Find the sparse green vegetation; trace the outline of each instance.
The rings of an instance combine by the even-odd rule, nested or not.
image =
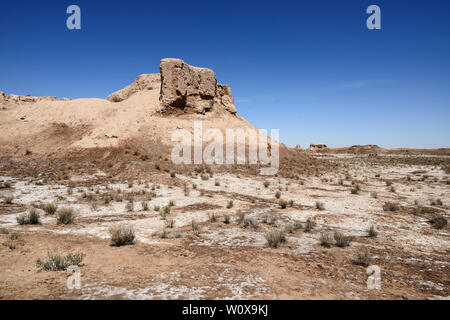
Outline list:
[[[48,260],[44,262],[40,258],[36,260],[36,266],[41,269],[48,271],[58,271],[65,270],[72,265],[79,266],[83,260],[85,256],[83,253],[74,253],[76,254],[68,253],[65,257],[55,254],[48,253]]]

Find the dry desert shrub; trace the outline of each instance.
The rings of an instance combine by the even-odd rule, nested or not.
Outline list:
[[[282,243],[286,242],[286,238],[283,231],[278,229],[267,232],[265,235],[265,237],[270,248],[278,248]]]
[[[213,223],[216,222],[217,222],[218,219],[214,212],[210,213],[208,213],[209,221]]]
[[[256,229],[260,226],[259,225],[258,221],[254,218],[250,217],[252,218],[245,218],[243,222],[243,227],[245,228],[250,227],[254,229]]]
[[[54,203],[50,203],[43,205],[42,208],[46,213],[46,214],[51,215],[55,214],[57,210],[58,206]]]
[[[351,189],[351,194],[358,194],[360,190],[360,188],[358,184],[356,184],[354,188]]]
[[[430,205],[435,206],[442,206],[443,204],[442,200],[441,199],[438,199],[434,200],[430,200]]]
[[[14,199],[14,196],[12,195],[7,195],[9,196],[5,196],[4,201],[6,204],[12,204]]]
[[[28,213],[24,213],[17,216],[16,219],[18,223],[18,224],[23,225],[32,224],[36,225],[41,223],[40,220],[40,216],[38,211],[34,208],[31,208]]]
[[[134,242],[135,236],[135,232],[132,226],[123,224],[119,225],[113,226],[109,228],[109,232],[111,236],[112,245],[115,246],[132,245]]]
[[[385,202],[385,204],[383,206],[383,210],[386,211],[396,211],[400,209],[400,207],[398,203],[390,202]]]
[[[57,223],[59,224],[63,224],[65,225],[73,223],[75,218],[75,213],[74,209],[70,208],[61,208],[57,213]]]
[[[195,219],[192,219],[191,223],[191,227],[195,235],[198,235],[200,232],[200,227],[198,223]]]
[[[325,209],[324,204],[325,203],[317,201],[316,203],[315,201],[315,205],[316,209],[321,211]]]
[[[432,217],[429,221],[435,229],[442,229],[446,226],[448,222],[446,218],[444,216],[440,215],[435,215],[437,216]]]
[[[165,221],[165,226],[168,228],[173,228],[175,224],[175,220],[173,219],[169,219]]]
[[[332,246],[333,240],[332,236],[329,234],[321,234],[320,238],[320,242],[321,246],[328,248],[330,248]]]
[[[300,222],[296,221],[292,222],[294,223],[288,223],[285,227],[285,232],[292,234],[296,233],[298,229],[299,230],[302,229],[302,224]]]
[[[369,252],[367,248],[364,248],[356,253],[355,257],[353,258],[352,263],[356,265],[360,265],[365,267],[369,266],[370,262],[370,257]]]
[[[336,231],[334,234],[334,238],[336,245],[337,246],[342,248],[345,247],[349,246],[352,239],[352,237],[351,236],[347,236],[341,233]]]
[[[238,210],[237,215],[237,220],[236,220],[238,224],[243,224],[245,219],[245,213],[244,213],[240,210]]]
[[[373,225],[372,224],[368,230],[367,229],[368,236],[373,238],[376,237],[377,237],[378,233]]]
[[[308,218],[305,224],[304,231],[305,232],[310,232],[315,226],[315,222],[310,218]]]

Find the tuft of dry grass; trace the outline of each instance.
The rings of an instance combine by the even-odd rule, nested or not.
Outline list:
[[[258,229],[259,225],[258,221],[254,218],[245,218],[243,223],[243,227],[245,228],[250,227],[254,229]]]
[[[324,203],[322,202],[317,201],[316,203],[315,201],[315,206],[317,210],[321,211],[325,209]]]
[[[438,229],[443,229],[448,223],[447,219],[443,216],[441,215],[437,215],[433,217],[429,220],[429,221],[434,228],[440,230]]]
[[[308,218],[305,224],[304,231],[305,232],[310,232],[315,226],[315,222],[310,218]]]
[[[50,203],[43,205],[42,208],[46,213],[46,214],[50,215],[54,215],[56,213],[58,206],[54,203]]]
[[[401,208],[400,207],[398,203],[390,202],[385,202],[385,204],[383,206],[383,210],[386,211],[397,211]]]
[[[4,201],[6,204],[12,204],[14,199],[14,196],[12,195],[7,195],[9,196],[5,196]]]
[[[334,238],[336,246],[341,247],[341,248],[349,246],[352,239],[352,237],[351,236],[347,236],[345,235],[340,232],[336,231],[334,234]]]
[[[352,263],[356,265],[360,265],[366,267],[368,267],[370,263],[370,256],[369,252],[367,248],[365,248],[357,252],[352,261]]]
[[[266,239],[269,247],[274,248],[278,248],[281,244],[286,242],[286,238],[283,231],[278,229],[274,230],[273,230],[266,233],[265,236]]]
[[[377,237],[378,233],[373,225],[372,224],[368,230],[367,229],[368,236],[372,238]]]
[[[75,213],[74,209],[70,208],[61,208],[57,213],[57,223],[59,224],[63,224],[65,225],[73,223],[75,219]]]
[[[131,245],[134,244],[135,234],[135,232],[132,226],[123,224],[113,226],[109,228],[109,232],[111,236],[112,245],[115,246]]]
[[[17,216],[16,219],[18,223],[18,224],[23,225],[31,224],[36,225],[41,223],[40,221],[40,217],[39,213],[36,208],[31,208],[28,213],[24,213]]]
[[[328,248],[330,248],[332,246],[333,240],[332,236],[329,234],[321,234],[320,238],[320,242],[321,246]]]

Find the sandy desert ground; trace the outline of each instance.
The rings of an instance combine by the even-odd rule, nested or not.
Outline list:
[[[448,299],[450,295],[449,225],[440,226],[435,217],[449,218],[450,184],[448,167],[450,159],[444,156],[317,154],[311,155],[329,163],[334,169],[320,174],[290,178],[216,172],[209,170],[178,174],[157,170],[145,178],[123,179],[99,169],[93,174],[78,175],[68,172],[64,178],[14,174],[8,169],[16,165],[17,159],[2,157],[0,201],[0,299]],[[68,290],[66,286],[67,274],[63,271],[45,271],[35,265],[38,258],[45,260],[48,253],[64,255],[71,252],[85,254],[81,265],[81,289]],[[136,238],[133,245],[112,246],[109,227],[128,224],[134,228]],[[52,202],[59,208],[72,208],[76,216],[72,224],[58,224],[56,216],[39,209]],[[381,270],[381,290],[367,289],[366,265],[378,265]],[[40,214],[40,225],[18,225],[17,217],[33,208]],[[287,239],[276,248],[269,247],[266,237],[273,230],[280,230]],[[339,247],[334,238],[336,232],[350,242]],[[368,231],[371,226],[377,231],[370,238]]]

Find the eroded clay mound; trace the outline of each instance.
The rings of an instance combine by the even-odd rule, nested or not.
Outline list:
[[[228,85],[218,84],[215,73],[210,69],[191,66],[180,59],[165,58],[160,61],[160,74],[142,74],[130,85],[108,96],[107,100],[111,102],[120,102],[127,99],[137,92],[148,90],[159,90],[160,109],[163,113],[174,109],[186,113],[192,113],[203,114],[213,110],[218,111],[222,110],[232,114],[237,113],[231,89]]]
[[[142,74],[138,76],[134,82],[130,85],[124,88],[109,95],[106,99],[112,102],[120,102],[127,99],[134,94],[140,91],[149,90],[159,90],[160,86],[161,80],[160,74],[157,73],[153,74]]]
[[[217,84],[216,75],[211,69],[194,67],[187,64],[183,61],[179,59],[162,59],[160,63],[161,83],[161,89],[160,100],[163,110],[167,108],[175,108],[192,113],[204,113],[215,109],[218,110],[222,109],[234,114],[236,110],[231,90],[227,85]]]

